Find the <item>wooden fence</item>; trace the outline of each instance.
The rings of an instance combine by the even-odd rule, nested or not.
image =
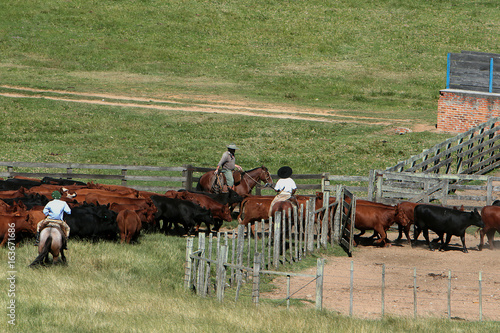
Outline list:
[[[452,138],[448,139],[421,153],[413,156],[406,160],[398,163],[394,166],[386,169],[387,171],[402,172],[416,172],[450,174],[485,174],[497,168],[500,164],[500,144],[498,132],[500,131],[500,117],[490,119],[490,120]]]
[[[286,223],[281,224],[279,215],[276,223],[270,222],[266,231],[264,222],[256,224],[257,237],[251,238],[249,231],[245,237],[244,226],[240,225],[237,232],[233,230],[231,234],[227,232],[217,234],[215,250],[213,242],[214,238],[209,236],[207,245],[205,234],[201,233],[198,236],[198,247],[194,252],[194,237],[187,238],[185,274],[184,282],[185,288],[195,290],[201,297],[216,296],[219,301],[223,301],[227,286],[234,287],[235,301],[239,300],[243,284],[251,278],[252,286],[251,296],[254,303],[259,304],[260,284],[260,276],[265,275],[276,275],[309,277],[316,282],[316,308],[322,309],[322,273],[324,265],[324,259],[318,259],[318,269],[316,275],[278,272],[274,270],[283,265],[301,260],[315,249],[315,235],[314,228],[309,228],[308,224],[297,224],[302,226],[292,232],[291,223],[285,228]],[[291,298],[287,298],[288,305]]]
[[[449,53],[447,59],[447,74],[446,85],[447,89],[456,89],[494,93],[500,93],[500,54],[475,52],[469,51],[463,51],[460,53]]]

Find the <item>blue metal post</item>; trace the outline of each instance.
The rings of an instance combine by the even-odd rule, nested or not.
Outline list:
[[[493,85],[493,70],[494,60],[492,57],[490,60],[490,69],[489,86],[489,93],[492,93]]]
[[[446,85],[446,89],[449,89],[450,81],[450,54],[452,53],[448,53],[447,58],[447,70]]]

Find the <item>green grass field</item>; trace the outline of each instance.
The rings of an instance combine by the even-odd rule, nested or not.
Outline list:
[[[59,162],[176,166],[188,163],[206,167],[215,166],[229,141],[238,144],[237,163],[248,169],[265,164],[274,174],[281,165],[291,165],[296,173],[322,173],[366,176],[369,170],[386,168],[452,136],[446,133],[422,132],[395,135],[394,126],[435,125],[439,90],[445,88],[447,53],[465,50],[498,53],[499,3],[495,1],[416,0],[410,3],[401,0],[303,1],[288,2],[266,1],[173,1],[105,0],[101,1],[17,0],[0,2],[0,161]],[[16,249],[16,326],[9,325],[6,314],[0,322],[0,331],[25,332],[226,332],[487,332],[499,330],[496,322],[477,323],[427,319],[389,318],[374,321],[343,317],[329,311],[316,311],[293,305],[291,310],[266,301],[256,308],[247,299],[235,304],[230,298],[222,304],[211,298],[202,299],[182,289],[185,239],[155,234],[144,234],[139,245],[127,246],[109,242],[91,243],[72,240],[68,256],[69,266],[35,270],[26,268],[37,254],[29,241]],[[335,114],[334,122],[243,116],[243,107],[252,105]],[[104,99],[101,95],[119,95],[121,101],[143,98],[137,107],[82,103],[74,101],[87,92],[92,100]],[[241,114],[182,112],[183,106],[242,104]],[[0,249],[2,261],[0,303],[8,304],[8,249]],[[41,89],[43,93],[21,91],[11,87]],[[146,106],[175,106],[170,110],[151,109]],[[55,96],[69,99],[64,101],[52,100]]]

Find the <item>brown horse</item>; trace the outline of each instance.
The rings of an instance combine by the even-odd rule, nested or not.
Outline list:
[[[255,168],[251,170],[242,172],[241,176],[241,180],[237,185],[235,181],[235,191],[241,196],[245,196],[251,193],[252,189],[261,181],[265,183],[265,186],[272,186],[273,182],[272,178],[268,170],[265,166],[260,166],[262,167]],[[213,183],[213,177],[216,176],[214,170],[212,170],[202,175],[199,180],[197,187],[197,191],[211,192],[211,188]],[[233,175],[234,173],[240,171],[233,171]],[[239,179],[239,177],[235,177],[235,179]]]
[[[37,257],[30,265],[30,267],[34,267],[45,264],[49,263],[49,253],[52,254],[54,264],[63,263],[61,264],[66,264],[66,258],[64,254],[63,245],[63,235],[61,229],[57,227],[48,226],[40,232],[40,240],[38,248],[39,255]]]

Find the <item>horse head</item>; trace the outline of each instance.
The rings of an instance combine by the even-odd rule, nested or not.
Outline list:
[[[265,187],[270,186],[268,187],[272,187],[273,181],[271,176],[268,170],[265,166],[262,166],[261,169],[260,177],[259,179],[264,182],[265,182]]]

